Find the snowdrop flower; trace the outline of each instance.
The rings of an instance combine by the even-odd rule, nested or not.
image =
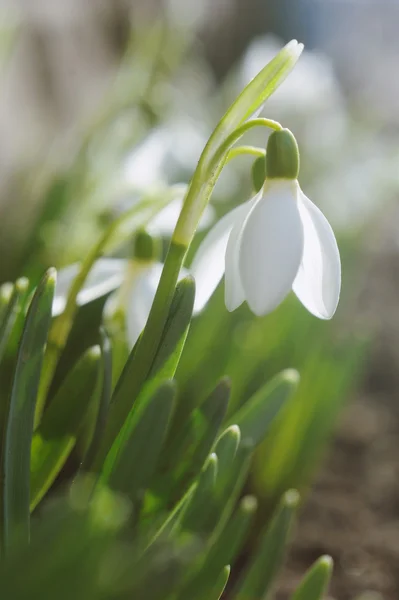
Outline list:
[[[133,347],[146,324],[159,282],[163,268],[163,264],[157,260],[157,243],[147,232],[141,232],[136,235],[134,255],[133,259],[100,258],[94,265],[77,297],[77,306],[83,306],[113,291],[104,305],[104,318],[111,324],[116,314],[118,323],[122,312],[126,337],[129,348]],[[54,317],[60,315],[65,309],[67,296],[74,279],[79,271],[80,265],[76,263],[61,270],[58,274],[52,313]],[[196,294],[194,306],[194,315],[204,308],[220,280],[209,279],[205,271],[204,276],[196,276]],[[183,268],[180,273],[179,280],[188,275],[189,271]]]
[[[268,141],[266,157],[266,178],[263,188],[253,199],[229,212],[211,230],[200,245],[191,269],[196,275],[202,277],[206,275],[213,285],[220,280],[225,271],[225,302],[228,310],[233,311],[245,301],[256,315],[261,316],[273,311],[284,299],[292,289],[305,307],[313,314],[322,319],[330,319],[335,312],[339,299],[341,279],[340,257],[334,234],[326,218],[302,191],[297,180],[299,168],[299,155],[295,138],[288,129],[271,133]]]

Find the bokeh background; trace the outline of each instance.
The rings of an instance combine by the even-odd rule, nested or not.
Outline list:
[[[298,367],[303,378],[298,392],[256,459],[248,486],[262,498],[265,514],[286,487],[300,486],[306,498],[280,586],[282,600],[311,562],[321,554],[330,553],[337,564],[330,595],[335,598],[394,599],[399,594],[399,317],[399,81],[397,77],[399,5],[393,0],[2,0],[0,8],[0,282],[26,275],[34,282],[49,265],[61,267],[80,259],[93,245],[110,217],[119,207],[155,184],[188,181],[208,135],[237,93],[291,37],[304,42],[306,49],[294,72],[269,101],[264,112],[293,130],[301,149],[301,184],[306,193],[321,207],[337,231],[344,265],[343,295],[337,315],[331,323],[317,322],[291,297],[271,316],[256,321],[245,308],[227,315],[219,289],[206,311],[194,322],[178,376],[181,392],[189,398],[227,372],[233,381],[233,406],[238,406],[253,389],[284,367]],[[251,194],[250,161],[244,158],[229,165],[219,181],[212,202],[218,216]],[[90,320],[83,309],[69,346],[90,345]],[[263,134],[252,139],[264,146]]]

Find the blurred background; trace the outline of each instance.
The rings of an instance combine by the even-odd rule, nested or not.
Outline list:
[[[224,309],[221,288],[193,325],[178,376],[182,395],[194,396],[199,384],[210,386],[225,372],[233,379],[233,406],[239,406],[252,390],[284,367],[298,367],[302,377],[299,391],[256,459],[248,486],[262,498],[265,513],[286,487],[299,486],[307,496],[281,582],[281,598],[285,598],[309,564],[321,554],[330,553],[337,564],[331,594],[342,600],[356,597],[394,599],[399,593],[399,315],[399,80],[396,75],[399,52],[399,3],[391,0],[61,0],[1,0],[0,17],[0,283],[26,274],[34,282],[49,265],[62,267],[80,259],[95,243],[112,213],[154,185],[188,181],[209,134],[236,95],[291,37],[304,42],[306,49],[295,70],[268,103],[263,113],[293,130],[301,151],[301,184],[305,192],[323,209],[339,237],[344,273],[342,302],[332,323],[318,322],[291,297],[273,314],[256,321],[244,307],[230,315]],[[251,195],[250,160],[244,157],[231,163],[222,175],[212,200],[217,216]],[[90,327],[83,313],[76,328],[87,327],[87,336],[73,334],[70,346],[90,343]],[[264,134],[251,140],[264,147]]]

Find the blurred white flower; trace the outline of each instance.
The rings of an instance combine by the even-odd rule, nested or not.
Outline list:
[[[108,298],[104,308],[105,313],[109,315],[117,308],[124,310],[125,316],[127,341],[130,347],[134,346],[147,321],[163,269],[163,264],[153,260],[101,258],[95,263],[84,285],[78,295],[77,300],[78,307],[87,304],[111,292],[116,292]],[[60,270],[58,274],[53,307],[53,317],[60,315],[65,308],[67,296],[80,265],[77,263]],[[219,282],[208,278],[205,271],[202,277],[196,277],[196,293],[194,307],[194,314],[200,312],[205,306]],[[183,268],[180,273],[179,280],[188,275],[189,271]]]
[[[193,171],[207,140],[207,133],[201,130],[200,124],[187,118],[175,118],[153,130],[149,134],[131,153],[127,155],[123,169],[123,176],[126,182],[134,189],[142,190],[154,184],[161,182],[170,182],[175,178],[179,179],[182,171]]]

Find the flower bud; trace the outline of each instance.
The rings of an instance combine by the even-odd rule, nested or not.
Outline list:
[[[264,184],[266,177],[266,165],[265,156],[259,156],[254,162],[252,166],[252,172],[251,170],[253,187],[256,193],[260,191]]]
[[[134,249],[133,253],[135,258],[144,261],[153,261],[159,257],[159,240],[153,238],[150,234],[143,230],[141,230],[136,233],[134,240]]]
[[[266,157],[266,174],[269,179],[297,179],[299,171],[299,152],[297,143],[295,138],[291,131],[287,129],[283,129],[278,131],[274,131],[268,139]]]

